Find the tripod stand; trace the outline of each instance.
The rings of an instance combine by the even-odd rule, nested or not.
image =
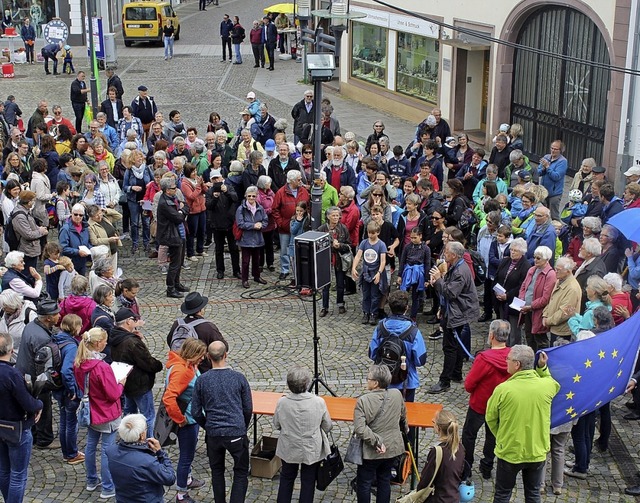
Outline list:
[[[317,321],[317,289],[313,288],[313,334],[314,356],[314,375],[309,390],[310,392],[313,388],[315,394],[318,395],[319,383],[333,396],[337,396],[335,393],[320,376],[319,365],[319,341]]]

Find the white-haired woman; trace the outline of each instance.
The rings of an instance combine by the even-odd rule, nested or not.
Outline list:
[[[10,251],[5,258],[5,265],[8,269],[2,277],[1,285],[3,291],[10,289],[30,300],[36,302],[42,293],[43,283],[42,278],[35,268],[31,267],[29,272],[25,271],[25,253],[18,251]]]
[[[249,186],[245,192],[245,199],[236,210],[236,221],[238,228],[242,230],[242,236],[238,242],[242,253],[242,264],[241,268],[242,286],[249,289],[248,275],[249,277],[249,264],[252,263],[252,274],[254,281],[260,284],[267,284],[266,280],[261,278],[259,268],[260,250],[264,245],[264,239],[262,233],[262,229],[268,225],[268,218],[264,209],[257,201],[258,188],[255,186]]]
[[[268,217],[268,223],[266,227],[262,229],[262,232],[265,244],[260,253],[260,267],[263,267],[266,261],[267,270],[275,272],[274,261],[273,241],[276,224],[272,211],[275,194],[271,188],[272,182],[271,176],[263,175],[257,179],[258,194],[257,201],[264,209]]]
[[[29,300],[25,300],[22,295],[11,289],[7,289],[0,292],[0,332],[4,333],[8,333],[12,336],[14,343],[12,362],[18,355],[20,343],[25,326],[37,317],[35,304]]]
[[[282,469],[277,498],[277,503],[291,503],[294,484],[300,469],[301,483],[299,501],[303,503],[313,503],[318,463],[330,453],[329,444],[326,434],[333,427],[325,401],[308,391],[311,381],[311,373],[304,367],[295,367],[287,373],[287,385],[291,393],[279,399],[274,413],[274,428],[280,432],[276,455],[282,459]]]
[[[569,327],[575,337],[581,330],[592,330],[596,327],[593,316],[594,309],[600,306],[604,306],[611,311],[611,298],[609,290],[609,285],[599,276],[593,275],[588,278],[586,286],[587,300],[582,316],[574,306],[565,306],[561,309],[565,315],[570,317],[568,321]]]
[[[605,282],[609,285],[609,291],[611,299],[612,313],[613,319],[616,326],[620,324],[628,318],[633,311],[633,306],[629,292],[623,291],[623,280],[619,273],[608,273],[603,278]]]
[[[147,438],[146,419],[142,414],[130,414],[123,418],[117,430],[121,440],[106,449],[110,471],[112,475],[118,502],[133,501],[144,501],[148,503],[164,503],[164,486],[172,486],[176,480],[176,474],[168,456],[155,438]]]
[[[587,301],[586,287],[587,281],[590,276],[595,275],[602,277],[608,272],[604,263],[601,258],[602,250],[602,245],[596,237],[591,237],[584,240],[580,249],[579,255],[583,260],[582,264],[575,271],[574,275],[582,289],[582,306],[583,308]]]
[[[549,262],[554,254],[547,246],[538,246],[534,252],[534,265],[529,270],[519,292],[518,298],[524,300],[525,304],[521,310],[519,323],[524,323],[524,327],[527,344],[535,351],[549,347],[549,342],[547,331],[542,322],[544,308],[548,303],[556,281],[556,274]]]
[[[579,267],[582,264],[584,260],[580,255],[580,250],[585,239],[592,237],[598,238],[601,231],[602,225],[601,221],[599,217],[584,217],[581,222],[582,232],[576,232],[574,236],[570,241],[567,247],[566,255],[570,256]]]
[[[602,251],[601,258],[604,263],[606,270],[610,272],[621,272],[624,255],[624,250],[620,247],[617,244],[620,233],[618,229],[606,223],[602,228],[599,238],[600,243],[602,246]]]
[[[563,256],[556,261],[555,268],[557,281],[552,292],[548,305],[543,309],[542,322],[551,335],[551,343],[553,344],[558,337],[562,338],[569,341],[571,337],[571,331],[568,324],[569,316],[562,311],[565,306],[573,306],[577,312],[580,308],[582,293],[580,286],[574,277],[572,273],[576,263],[569,257]]]

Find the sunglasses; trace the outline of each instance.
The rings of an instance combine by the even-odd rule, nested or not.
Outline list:
[[[245,197],[250,198],[255,198],[258,196],[254,195],[248,195]]]
[[[314,152],[310,151],[304,151],[303,154],[311,154]]]
[[[77,213],[73,213],[73,216],[79,216],[84,217],[84,214]]]

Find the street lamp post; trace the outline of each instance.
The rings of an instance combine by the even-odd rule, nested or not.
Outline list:
[[[86,0],[86,9],[88,24],[89,52],[91,69],[91,73],[89,85],[90,85],[91,104],[92,114],[95,119],[98,111],[98,95],[96,69],[95,50],[93,32],[93,18],[91,8],[92,4],[91,0]]]

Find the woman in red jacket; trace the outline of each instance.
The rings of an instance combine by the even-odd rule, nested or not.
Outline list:
[[[209,255],[204,250],[204,244],[206,229],[206,214],[205,195],[211,184],[205,183],[201,177],[197,175],[197,170],[194,165],[187,163],[184,168],[184,177],[181,185],[181,189],[185,197],[189,212],[187,219],[188,228],[187,241],[187,259],[193,261],[198,261],[196,255],[200,257],[205,257]],[[195,251],[194,248],[194,240],[195,242]]]
[[[189,338],[183,344],[178,353],[170,350],[168,361],[166,365],[168,371],[166,379],[166,388],[162,399],[170,418],[180,427],[177,433],[180,453],[177,469],[177,501],[193,501],[188,494],[188,489],[195,489],[203,486],[205,482],[191,477],[191,465],[194,458],[197,444],[199,426],[191,414],[191,400],[196,379],[200,374],[198,366],[205,357],[207,350],[206,344],[199,339]]]
[[[93,492],[102,484],[101,499],[106,499],[115,496],[115,487],[109,469],[106,453],[107,447],[115,442],[116,432],[119,425],[122,412],[120,398],[124,389],[125,378],[117,382],[111,367],[103,361],[105,356],[103,352],[107,344],[107,334],[102,328],[93,328],[83,334],[77,350],[74,366],[74,374],[78,387],[82,393],[88,393],[91,415],[91,423],[87,432],[87,444],[85,450],[85,462],[87,482],[86,487],[87,491]],[[96,466],[96,446],[101,440],[101,477],[98,476]],[[88,390],[84,387],[88,384]]]

